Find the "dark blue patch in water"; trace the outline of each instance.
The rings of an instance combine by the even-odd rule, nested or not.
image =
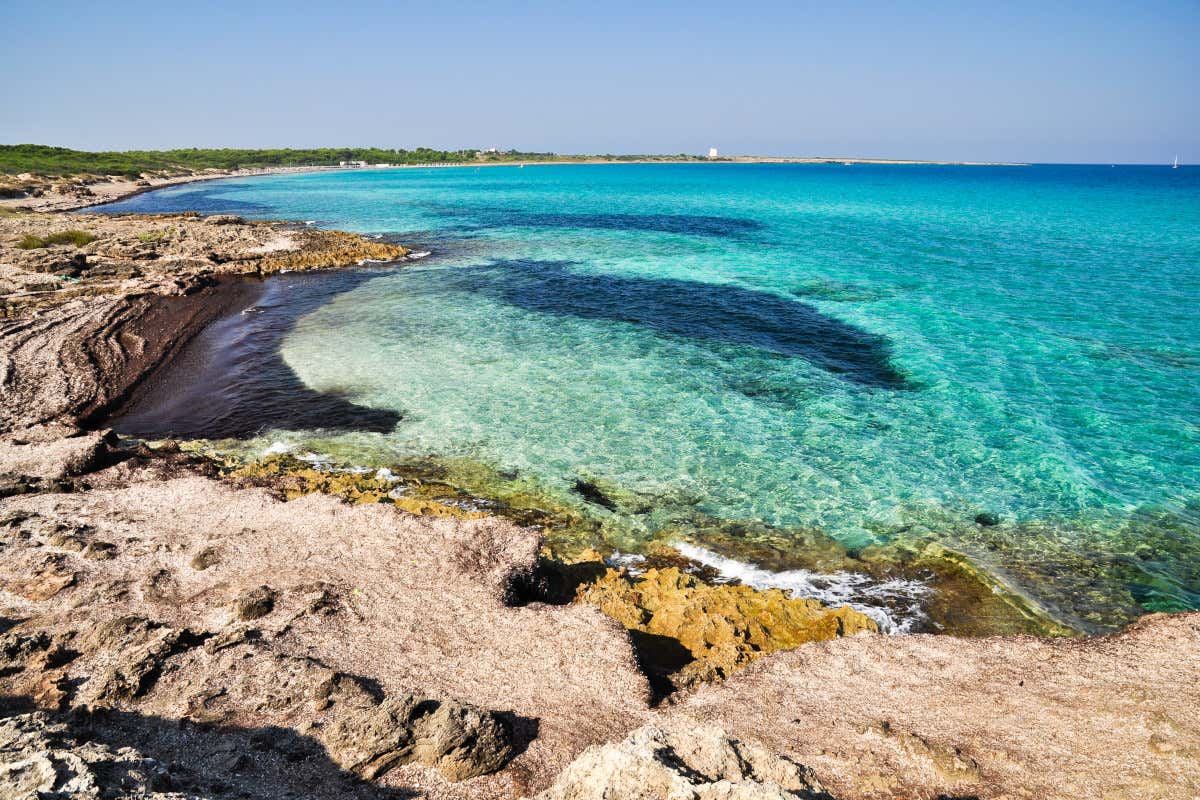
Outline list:
[[[251,313],[235,312],[205,329],[169,364],[150,379],[110,424],[118,433],[146,438],[250,438],[268,429],[391,432],[402,418],[402,413],[359,405],[345,392],[315,391],[306,386],[281,357],[280,346],[299,318],[382,273],[373,269],[352,272],[287,274],[273,277]]]
[[[142,193],[110,204],[86,209],[86,213],[177,213],[193,211],[203,214],[227,213],[248,215],[267,216],[272,213],[272,207],[266,204],[235,199],[228,196],[244,190],[236,186],[226,185],[209,187],[202,183],[189,190],[180,192],[158,191]]]
[[[572,270],[569,262],[517,260],[449,271],[446,278],[465,290],[483,293],[511,305],[547,314],[626,322],[672,336],[745,346],[778,356],[801,358],[847,382],[867,387],[895,390],[916,388],[891,363],[892,346],[886,337],[870,333],[826,315],[797,300],[738,286],[635,276],[583,273]]]
[[[711,215],[535,212],[500,207],[435,208],[435,212],[444,216],[465,219],[473,229],[505,227],[571,229],[640,230],[685,235],[731,238],[745,237],[764,228],[764,224],[752,219]]]

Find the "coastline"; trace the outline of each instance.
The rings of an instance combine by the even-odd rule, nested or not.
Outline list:
[[[289,269],[349,266],[386,246],[346,234],[183,215],[100,218],[29,215],[11,231],[113,225],[113,243],[86,247],[82,280],[46,280],[79,265],[68,247],[8,256],[34,268],[0,330],[6,412],[0,419],[0,472],[8,473],[0,513],[7,558],[0,574],[7,667],[0,684],[6,705],[46,716],[74,709],[120,709],[124,723],[93,723],[108,734],[204,765],[202,770],[176,769],[176,782],[202,781],[229,753],[213,730],[232,727],[237,756],[252,753],[229,780],[252,796],[268,797],[306,779],[337,797],[342,774],[371,777],[371,759],[401,764],[383,775],[383,786],[419,788],[431,797],[518,797],[548,789],[551,797],[569,797],[576,757],[639,758],[638,729],[682,726],[680,753],[701,721],[810,765],[839,798],[947,793],[992,797],[1035,786],[1039,797],[1071,797],[1195,778],[1198,735],[1177,710],[1194,708],[1200,668],[1186,658],[1200,643],[1200,613],[1149,617],[1118,636],[1083,640],[848,636],[844,619],[827,640],[763,658],[717,685],[701,681],[655,709],[638,639],[663,636],[664,627],[617,625],[628,591],[646,591],[592,559],[561,565],[568,579],[601,571],[616,590],[590,605],[555,604],[537,533],[493,516],[414,516],[369,497],[370,485],[350,507],[332,498],[329,485],[282,502],[293,473],[233,489],[212,466],[172,447],[124,449],[101,429],[105,414],[212,319],[244,298],[227,287]],[[408,763],[384,740],[365,762],[347,749],[345,732],[371,730],[406,696],[476,709],[471,737],[485,729],[504,743]],[[659,621],[690,628],[734,620],[740,612],[662,568],[664,595],[687,601]],[[796,696],[805,698],[805,720],[836,712],[821,734],[789,735]],[[188,745],[137,719],[188,720],[202,743]],[[1140,711],[1168,721],[1146,741],[1128,708],[1135,693]],[[283,775],[313,741],[334,760]],[[1032,726],[1077,757],[1068,764],[1024,736]],[[300,733],[258,750],[253,736],[265,723]],[[143,240],[173,226],[200,241],[195,251],[180,238]],[[1109,726],[1097,708],[1123,709],[1128,725]],[[953,685],[957,713],[948,714],[938,688]],[[988,731],[973,727],[972,718],[1000,720]],[[1015,681],[1030,685],[1021,697],[1009,696]],[[737,624],[719,647],[738,642]],[[199,256],[213,246],[224,261]],[[1120,759],[1121,775],[1101,767]],[[271,690],[282,680],[291,694]]]
[[[91,176],[92,179],[75,183],[69,178],[46,179],[40,196],[0,198],[0,209],[23,210],[40,213],[73,211],[107,204],[170,186],[235,178],[267,175],[347,170],[347,167],[304,167],[252,168],[234,170],[213,170],[164,178],[156,177],[134,180],[105,176]],[[61,191],[59,187],[71,187],[72,191]]]
[[[862,158],[729,156],[709,160],[584,158],[540,161],[477,162],[389,165],[384,167],[299,166],[213,170],[179,176],[133,180],[93,176],[93,180],[73,184],[69,178],[46,179],[42,196],[0,198],[0,209],[20,209],[38,212],[68,212],[104,205],[170,186],[237,178],[271,175],[339,171],[365,171],[431,169],[462,169],[488,167],[518,167],[535,166],[691,164],[696,165],[767,164],[960,166],[1030,166],[1024,163],[943,161]],[[64,193],[57,188],[65,185],[77,187]]]

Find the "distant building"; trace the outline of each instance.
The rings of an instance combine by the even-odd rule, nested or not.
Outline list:
[[[715,159],[719,157],[718,147],[711,147],[708,151],[708,159]]]
[[[338,164],[343,167],[368,167],[368,162],[361,160],[353,160],[351,161],[342,161]]]

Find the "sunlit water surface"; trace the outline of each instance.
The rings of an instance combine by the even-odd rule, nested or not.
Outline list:
[[[135,432],[227,432],[260,449],[312,450],[375,465],[433,454],[477,461],[574,503],[576,479],[655,501],[616,511],[617,544],[628,548],[688,515],[820,530],[851,548],[922,536],[965,551],[1068,619],[1105,628],[1142,611],[1200,608],[1200,170],[1153,167],[929,167],[754,165],[636,165],[359,171],[265,177],[182,186],[138,196],[106,210],[230,212],[393,236],[433,255],[411,264],[344,276],[286,276],[269,284],[257,314],[241,315],[210,332],[205,399],[133,414],[127,427]]]

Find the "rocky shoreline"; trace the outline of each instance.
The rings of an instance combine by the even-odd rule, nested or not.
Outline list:
[[[139,177],[87,174],[68,176],[47,176],[29,173],[13,176],[0,175],[0,210],[47,212],[71,211],[110,203],[168,186],[238,177],[337,170],[342,167],[277,167],[269,168],[215,169],[153,173],[144,173]]]
[[[16,214],[0,215],[0,787],[2,796],[572,798],[644,798],[1183,797],[1200,785],[1200,614],[1149,616],[1119,635],[1092,639],[881,637],[864,615],[784,594],[709,584],[666,562],[635,576],[591,556],[548,561],[538,530],[509,519],[459,509],[433,495],[386,503],[294,470],[235,474],[169,443],[156,448],[119,442],[102,428],[106,415],[213,318],[245,301],[247,287],[278,271],[351,266],[365,259],[403,259],[405,248],[352,235],[228,217]]]

